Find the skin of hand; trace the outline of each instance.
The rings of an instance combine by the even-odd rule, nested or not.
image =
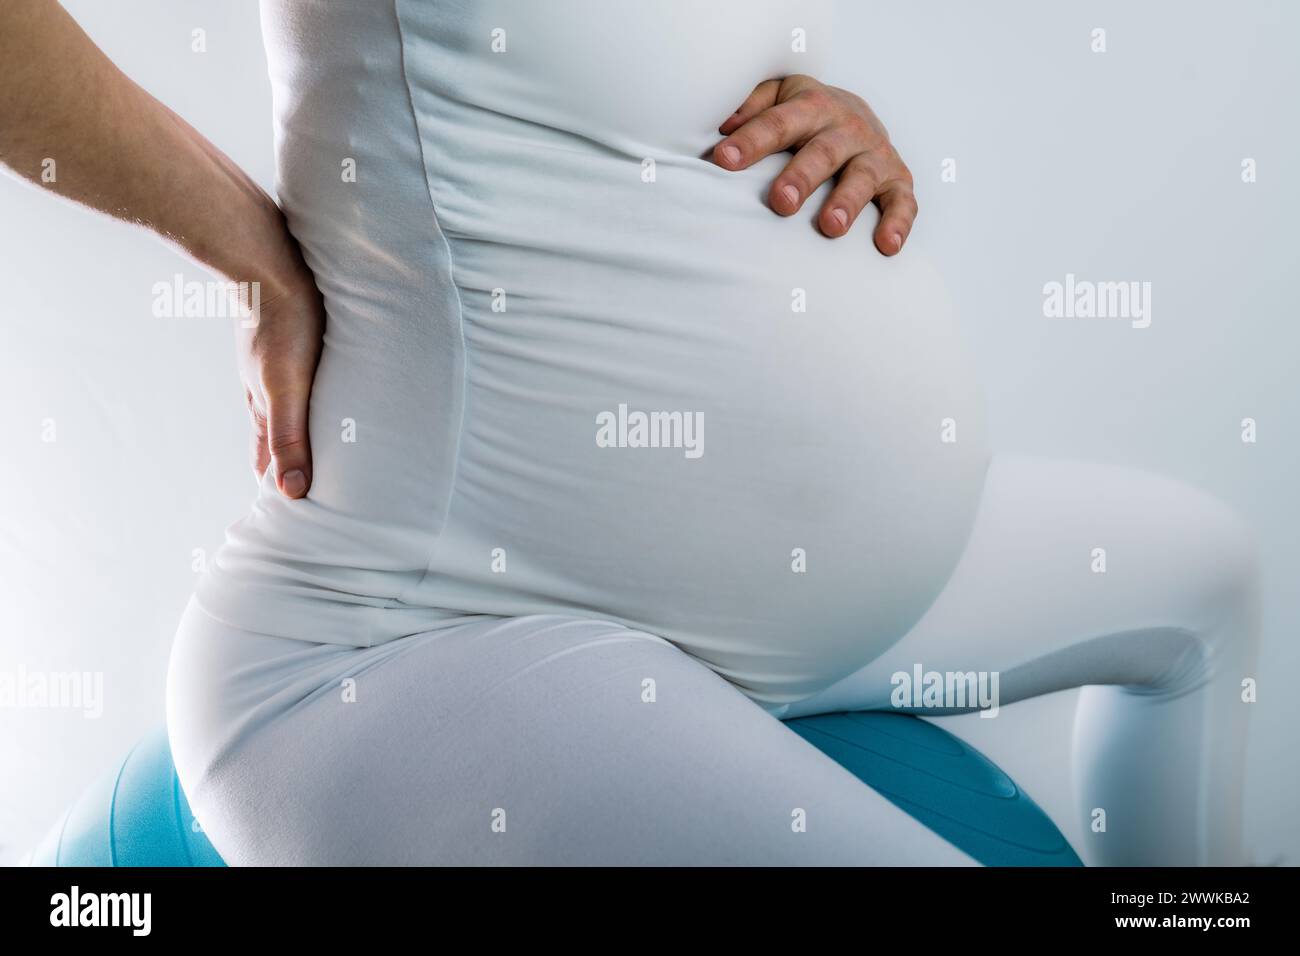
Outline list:
[[[888,257],[902,250],[918,211],[911,174],[890,141],[886,129],[865,101],[852,93],[822,83],[804,74],[760,82],[741,107],[718,128],[725,137],[713,150],[713,161],[724,169],[740,170],[775,152],[790,151],[795,154],[769,189],[769,204],[779,215],[792,216],[819,186],[838,173],[838,181],[818,214],[818,227],[828,237],[837,238],[847,233],[866,204],[875,201],[882,213],[873,238],[879,251]]]
[[[34,185],[114,217],[149,228],[189,258],[231,283],[256,283],[261,304],[254,321],[236,320],[238,362],[253,426],[252,463],[259,478],[270,464],[280,492],[293,499],[307,495],[312,476],[307,416],[311,387],[322,346],[325,312],[314,280],[277,204],[213,144],[118,70],[55,0],[0,0],[0,63],[5,71],[0,87],[0,165]],[[51,182],[42,177],[49,159],[58,173]]]
[[[308,416],[310,395],[323,344],[325,317],[322,299],[309,272],[304,271],[297,288],[284,290],[261,302],[256,323],[249,329],[238,323],[236,330],[237,359],[252,425],[250,459],[255,474],[259,479],[271,465],[278,489],[288,498],[303,498],[311,487],[312,469]]]

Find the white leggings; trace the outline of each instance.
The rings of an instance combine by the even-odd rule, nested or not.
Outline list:
[[[774,716],[672,643],[620,625],[576,616],[470,617],[451,626],[366,649],[257,635],[219,623],[191,603],[174,646],[168,685],[168,723],[178,772],[195,811],[220,854],[231,864],[968,864],[971,859],[854,778],[775,718],[840,710],[889,708],[895,671],[999,672],[1001,704],[1084,684],[1074,732],[1074,778],[1087,844],[1076,848],[1087,863],[1108,865],[1241,863],[1241,798],[1248,713],[1242,682],[1254,676],[1259,598],[1253,544],[1229,510],[1198,490],[1142,473],[1106,466],[1000,458],[993,461],[973,535],[945,591],[911,632],[882,655],[819,694]],[[807,814],[804,833],[791,826],[796,807]]]

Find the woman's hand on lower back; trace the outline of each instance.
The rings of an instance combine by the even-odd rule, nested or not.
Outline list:
[[[281,286],[268,290],[252,318],[235,326],[239,367],[252,427],[250,458],[256,476],[260,479],[270,466],[279,492],[290,498],[303,498],[310,487],[313,473],[308,425],[309,398],[322,348],[325,318],[322,299],[310,272],[304,267]]]
[[[0,0],[0,63],[4,63],[4,82],[0,84],[0,164],[44,190],[154,231],[188,257],[229,282],[261,293],[258,321],[237,323],[240,368],[254,429],[253,463],[259,478],[271,464],[280,493],[296,498],[305,496],[313,478],[307,428],[308,399],[322,345],[324,313],[319,292],[278,206],[260,187],[214,144],[118,70],[59,3],[49,0]],[[59,175],[47,181],[43,171],[58,156]]]
[[[788,150],[795,154],[769,190],[769,204],[781,215],[793,215],[820,185],[838,174],[837,183],[819,213],[818,224],[824,234],[833,238],[846,234],[866,204],[875,201],[882,213],[873,238],[879,250],[887,256],[901,251],[917,213],[912,176],[888,138],[888,132],[865,101],[853,94],[801,74],[761,82],[737,111],[718,128],[725,138],[714,148],[713,160],[730,171],[744,169],[766,156]]]

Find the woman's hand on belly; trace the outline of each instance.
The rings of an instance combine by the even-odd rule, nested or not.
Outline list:
[[[821,83],[810,76],[796,75],[761,82],[736,112],[718,128],[727,137],[714,148],[713,159],[718,165],[731,170],[745,169],[766,156],[786,150],[796,153],[769,189],[769,204],[781,215],[793,215],[820,185],[838,173],[839,179],[820,211],[817,222],[823,234],[833,238],[846,234],[867,203],[875,201],[882,211],[874,236],[877,247],[885,256],[899,253],[909,233],[918,210],[914,194],[912,176],[889,139],[887,130],[864,100],[850,92]]]

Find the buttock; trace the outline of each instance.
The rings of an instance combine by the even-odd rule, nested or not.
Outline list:
[[[598,660],[604,647],[625,658],[629,695],[637,697],[642,677],[653,681],[653,667],[641,674],[634,665],[642,655],[627,655],[626,647],[667,649],[680,658],[685,656],[660,638],[608,622],[551,615],[501,619],[472,614],[431,631],[368,647],[308,642],[235,628],[214,618],[192,599],[182,618],[170,655],[167,686],[167,725],[177,771],[192,803],[202,806],[215,781],[229,781],[231,769],[249,765],[249,755],[289,732],[299,753],[383,753],[383,721],[375,722],[379,711],[409,734],[413,723],[426,726],[428,734],[454,734],[457,727],[499,719],[485,710],[485,699],[557,655],[587,654]],[[349,743],[336,731],[354,727],[363,737]],[[406,668],[407,661],[421,659],[418,667]],[[383,671],[382,682],[369,678]]]

